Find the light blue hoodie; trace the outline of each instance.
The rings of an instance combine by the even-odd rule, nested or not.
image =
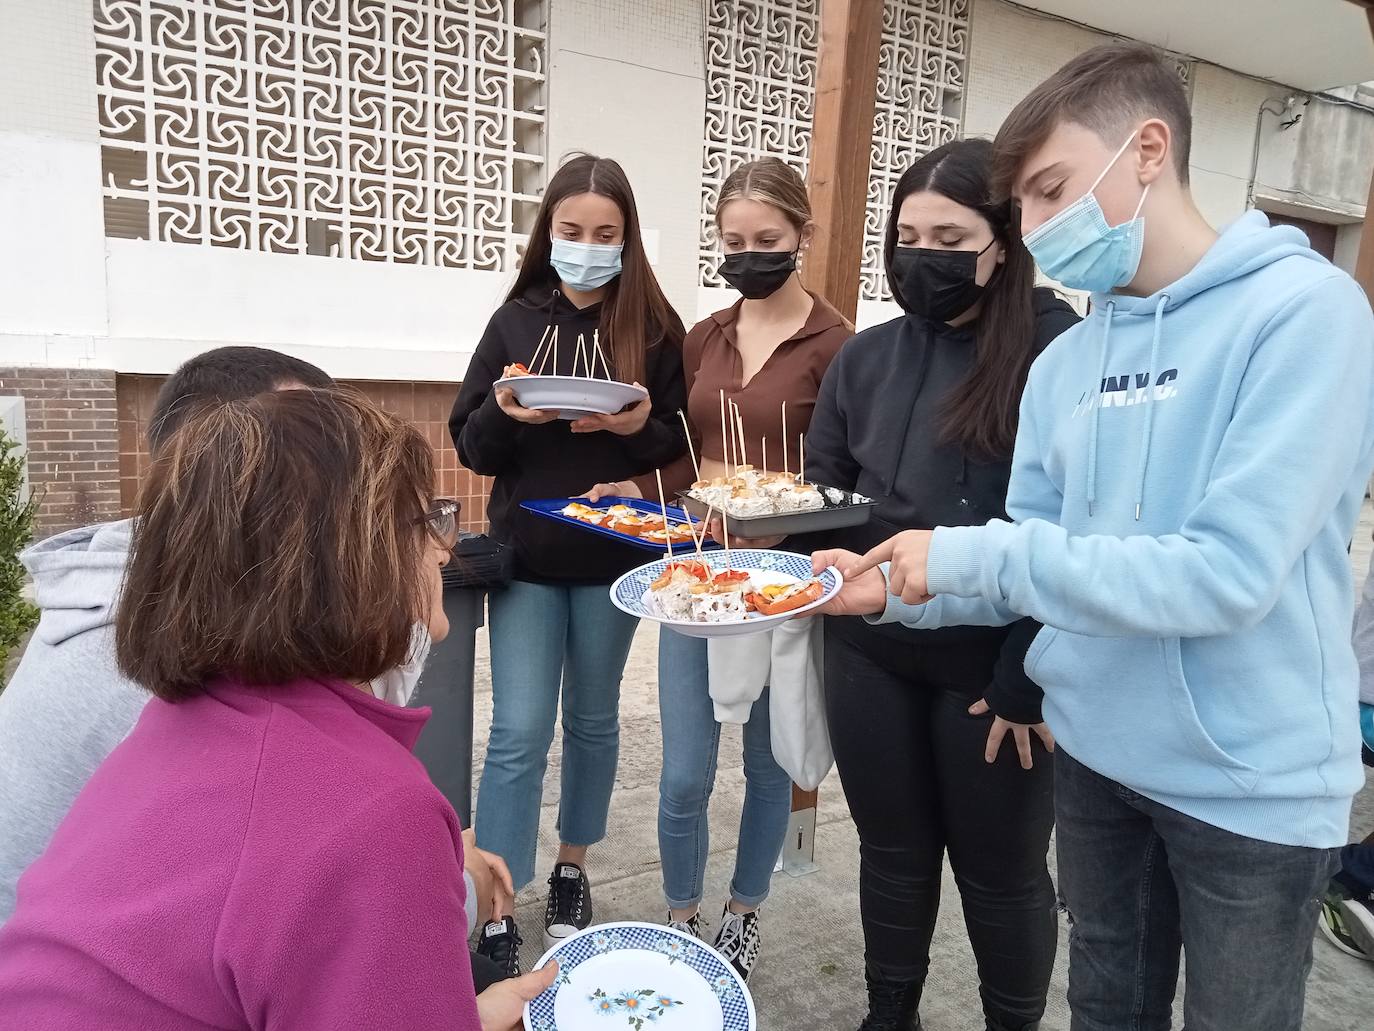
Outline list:
[[[1004,623],[1023,613],[1047,624],[1025,658],[1027,673],[1045,689],[1044,716],[1063,748],[1090,768],[1176,810],[1240,835],[1285,844],[1330,848],[1345,843],[1352,795],[1363,785],[1357,726],[1358,666],[1349,640],[1354,589],[1347,550],[1374,460],[1374,317],[1358,285],[1308,248],[1303,234],[1252,211],[1234,223],[1186,276],[1150,297],[1094,295],[1092,316],[1056,339],[1035,363],[1024,395],[1006,511],[1015,522],[935,530],[928,561],[929,605],[909,607],[894,599],[878,621],[900,621],[914,627]]]

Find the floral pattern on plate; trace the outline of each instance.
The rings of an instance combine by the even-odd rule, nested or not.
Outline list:
[[[587,929],[557,945],[541,961],[540,966],[554,959],[560,964],[560,974],[552,987],[526,1006],[525,1024],[529,1031],[560,1031],[556,1005],[561,993],[577,992],[575,1008],[567,1009],[574,999],[565,998],[561,1018],[565,1024],[571,1019],[580,1029],[589,1021],[608,1028],[622,1027],[632,1031],[648,1031],[659,1028],[718,1028],[722,1031],[756,1031],[754,1008],[747,988],[726,961],[708,945],[680,932],[659,925],[622,923]],[[630,988],[641,965],[646,972],[657,968],[660,977],[688,978],[675,988],[646,974],[640,987]],[[638,962],[626,955],[627,964],[605,965],[621,953],[644,952],[654,956]],[[701,1012],[695,1005],[706,1005],[712,1013]],[[683,973],[669,976],[665,971],[675,968]],[[591,963],[579,976],[578,967]]]

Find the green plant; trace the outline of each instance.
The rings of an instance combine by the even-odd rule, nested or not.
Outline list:
[[[18,558],[19,553],[32,539],[33,520],[37,503],[33,497],[23,498],[24,469],[25,459],[17,452],[19,445],[0,428],[0,671],[4,671],[9,652],[19,644],[30,629],[37,623],[40,611],[23,597],[24,570]]]

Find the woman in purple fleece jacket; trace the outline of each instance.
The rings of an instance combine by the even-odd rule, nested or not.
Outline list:
[[[17,910],[0,932],[0,1013],[5,1027],[149,1031],[167,1029],[446,1029],[506,1031],[517,1026],[524,1003],[552,983],[553,968],[499,984],[475,998],[466,943],[461,828],[411,750],[429,711],[404,709],[374,698],[366,685],[407,658],[413,622],[424,622],[435,640],[446,634],[439,575],[455,534],[456,502],[431,500],[432,457],[418,432],[347,391],[301,389],[210,406],[182,427],[153,463],[142,500],[115,633],[121,671],[154,694],[135,729],[91,778],[44,854],[19,880]]]

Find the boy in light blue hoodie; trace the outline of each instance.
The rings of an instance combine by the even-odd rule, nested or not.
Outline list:
[[[1045,691],[1044,716],[1055,736],[1058,871],[1071,928],[1069,994],[1075,1031],[1169,1028],[1182,947],[1187,949],[1185,1025],[1215,1031],[1299,1031],[1318,902],[1346,838],[1351,800],[1363,783],[1356,718],[1358,669],[1348,636],[1354,595],[1347,549],[1374,461],[1374,317],[1355,282],[1312,251],[1302,235],[1250,211],[1219,235],[1202,219],[1187,189],[1190,110],[1176,75],[1147,46],[1112,43],[1080,55],[1026,97],[1010,114],[994,144],[999,179],[1020,206],[1022,236],[1043,270],[1067,286],[1093,291],[1091,316],[1056,339],[1033,366],[1024,396],[1007,507],[1013,522],[902,533],[865,556],[818,553],[817,565],[838,564],[848,579],[831,611],[917,627],[1006,622],[1025,614],[1046,624],[1026,658],[1026,671]]]

